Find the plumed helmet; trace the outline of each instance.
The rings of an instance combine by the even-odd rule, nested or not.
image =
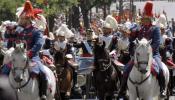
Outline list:
[[[153,2],[151,1],[147,1],[144,7],[143,14],[143,16],[152,17],[153,17]]]
[[[162,13],[158,19],[157,24],[157,25],[161,27],[162,28],[166,28],[167,24],[166,16],[163,14]]]
[[[118,27],[118,23],[115,18],[111,15],[108,15],[105,20],[103,24],[103,27],[110,28],[116,30]]]
[[[57,37],[58,36],[65,36],[65,38],[69,38],[73,36],[74,35],[72,31],[68,29],[68,28],[66,24],[62,24],[55,32]]]
[[[31,18],[34,18],[34,14],[33,7],[30,1],[28,0],[26,0],[25,4],[24,2],[24,6],[23,10],[20,15],[20,16],[24,15],[23,16]]]
[[[39,14],[37,14],[37,17],[39,17],[34,20],[33,21],[34,26],[39,29],[43,31],[45,30],[47,26],[47,22],[45,17],[43,15]]]
[[[21,7],[17,8],[17,12],[16,13],[17,17],[23,16],[34,19],[37,18],[38,18],[38,14],[43,13],[43,10],[41,9],[33,8],[32,3],[31,4],[30,0],[26,0],[26,2],[25,2],[23,7]]]

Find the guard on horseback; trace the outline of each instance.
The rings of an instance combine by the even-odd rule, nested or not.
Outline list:
[[[92,36],[92,32],[94,32],[90,29],[87,29],[84,39],[85,40],[83,40],[79,43],[74,43],[73,46],[77,48],[81,48],[82,50],[82,54],[79,56],[84,57],[92,57],[93,56],[92,51],[93,45],[92,41],[93,43],[92,38],[93,40]]]
[[[58,30],[56,30],[55,35],[56,35],[55,38],[56,41],[54,43],[54,47],[56,51],[56,53],[54,54],[56,54],[54,58],[55,58],[55,60],[56,62],[58,58],[59,60],[58,56],[59,58],[63,53],[63,57],[62,60],[63,60],[60,64],[60,66],[69,67],[73,70],[73,88],[76,88],[75,84],[76,85],[77,83],[77,74],[76,70],[78,65],[75,62],[75,58],[73,57],[74,53],[73,55],[74,52],[72,50],[73,44],[68,41],[69,39],[74,37],[74,35],[71,30],[69,30],[66,24],[62,24]]]
[[[22,42],[26,43],[27,53],[28,57],[31,61],[30,63],[34,66],[32,67],[31,68],[31,75],[35,75],[39,76],[39,92],[41,99],[41,100],[45,100],[47,99],[46,94],[47,92],[48,82],[46,74],[46,72],[43,67],[45,66],[41,63],[39,55],[39,52],[42,47],[44,42],[43,35],[43,31],[40,30],[33,25],[32,21],[38,18],[37,14],[41,13],[42,11],[38,9],[34,9],[32,6],[31,2],[28,0],[26,0],[25,5],[24,3],[24,8],[22,10],[19,14],[18,25],[17,25],[13,34],[15,35],[15,40],[13,41],[17,44]]]
[[[149,40],[152,40],[151,47],[152,45],[153,53],[153,57],[157,63],[158,65],[157,69],[158,73],[158,80],[160,87],[160,95],[161,97],[165,97],[166,96],[165,89],[165,78],[163,72],[161,60],[159,52],[160,40],[161,39],[160,28],[152,24],[153,16],[152,10],[153,6],[153,3],[149,1],[145,4],[144,8],[143,17],[142,15],[141,22],[141,27],[140,25],[141,29],[137,32],[133,32],[136,34],[130,33],[132,34],[130,38],[130,39],[135,40],[137,37],[140,41],[140,39],[145,38]],[[126,91],[126,86],[129,74],[132,69],[132,68],[134,64],[134,62],[132,58],[131,61],[125,66],[123,78],[121,89],[120,88],[119,94],[120,96],[125,95]],[[133,49],[134,49],[133,45],[132,47],[129,47]],[[133,55],[132,53],[131,55]]]
[[[110,15],[109,14],[106,18],[104,23],[103,24],[103,34],[104,35],[100,36],[99,37],[100,42],[105,42],[105,46],[106,44],[105,48],[109,50],[110,52],[116,49],[117,37],[116,38],[113,34],[113,30],[117,30],[117,28],[118,24],[115,18]]]

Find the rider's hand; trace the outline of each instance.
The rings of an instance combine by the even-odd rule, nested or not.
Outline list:
[[[30,60],[33,56],[33,52],[32,51],[28,51],[27,54]]]

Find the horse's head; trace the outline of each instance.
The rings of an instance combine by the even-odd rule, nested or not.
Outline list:
[[[108,67],[112,64],[111,63],[108,50],[105,48],[105,42],[101,43],[103,44],[99,43],[96,43],[94,46],[94,63],[96,68],[101,70],[105,70],[106,68],[110,68]]]
[[[151,44],[151,41],[147,41],[144,37],[141,41],[137,40],[136,39],[137,45],[136,43],[136,48],[134,56],[134,60],[135,66],[138,70],[139,71],[144,74],[148,72],[149,70],[150,72],[151,67],[150,69],[152,62],[152,48],[150,44]]]
[[[17,44],[14,51],[12,52],[11,57],[12,69],[12,73],[14,77],[14,79],[16,82],[20,82],[24,80],[25,77],[23,77],[27,74],[26,73],[28,62],[28,58],[26,53],[26,49],[24,48],[24,44],[20,43],[22,44]]]

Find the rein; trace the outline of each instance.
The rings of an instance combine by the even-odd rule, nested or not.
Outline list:
[[[145,79],[140,82],[136,82],[138,81],[134,82],[129,76],[129,80],[134,86],[135,84],[136,88],[137,97],[140,98],[139,94],[138,85],[140,85],[146,81],[147,80],[148,80],[151,74],[149,74]]]
[[[111,65],[111,61],[110,59],[109,64],[107,64],[103,67],[104,68],[99,70],[103,72],[107,70],[108,70]]]
[[[14,87],[13,84],[11,83],[10,78],[9,79],[10,84],[13,89],[21,89],[26,86],[29,82],[31,78],[31,76],[28,69],[28,73],[29,73],[29,78],[27,79],[27,82],[24,84],[18,87]],[[26,64],[25,67],[22,69],[23,70],[23,72],[26,70],[29,62],[29,59],[27,58]],[[14,74],[14,71],[15,69],[18,69],[18,67],[16,67],[16,68],[12,69],[12,74]],[[21,69],[19,68],[19,69]],[[14,66],[14,65],[13,66]],[[16,82],[16,81],[15,82]]]
[[[149,78],[151,74],[149,74],[145,79],[140,82],[136,82],[138,81],[134,82],[129,76],[129,80],[132,84],[137,85],[141,85],[143,83]]]
[[[29,77],[27,81],[27,82],[19,87],[14,87],[9,78],[10,84],[11,85],[13,89],[21,89],[25,87],[29,82],[31,78],[30,74],[29,73]]]

